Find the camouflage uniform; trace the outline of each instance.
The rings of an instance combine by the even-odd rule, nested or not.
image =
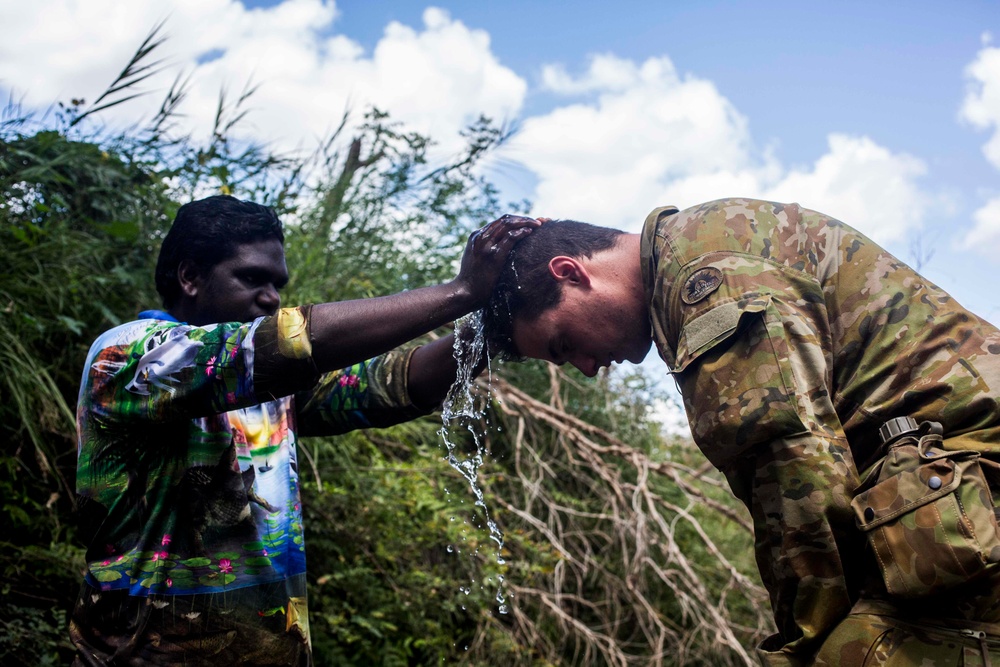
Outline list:
[[[869,508],[851,506],[865,471],[883,457],[877,430],[886,419],[903,416],[942,423],[939,449],[980,452],[990,488],[1000,490],[998,467],[986,458],[1000,449],[1000,333],[861,234],[832,218],[794,205],[731,198],[679,211],[671,207],[655,209],[645,221],[641,255],[654,342],[681,389],[694,439],[709,460],[725,474],[735,495],[745,503],[754,519],[756,560],[770,597],[778,632],[757,649],[763,664],[896,664],[977,664],[1000,654],[993,640],[1000,617],[1000,576],[987,566],[972,583],[902,599],[887,592],[880,569],[859,526]],[[986,509],[994,534],[981,537],[1000,559],[993,512]],[[938,564],[916,562],[917,574],[935,580]],[[923,515],[912,513],[896,522],[919,526]]]

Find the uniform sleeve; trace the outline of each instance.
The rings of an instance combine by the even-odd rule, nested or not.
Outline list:
[[[132,421],[159,421],[199,418],[261,403],[313,385],[318,377],[308,337],[308,317],[311,309],[307,307],[280,310],[277,315],[246,323],[224,323],[198,327],[158,320],[142,320],[124,325],[105,334],[90,349],[79,400],[106,419]]]
[[[694,439],[709,459],[726,475],[733,491],[750,509],[755,529],[755,555],[764,584],[768,590],[779,634],[766,640],[759,651],[764,664],[797,664],[808,661],[828,632],[849,611],[857,581],[849,569],[863,551],[848,503],[859,481],[852,454],[832,402],[830,339],[821,288],[810,276],[760,258],[730,253],[705,256],[684,267],[673,283],[677,288],[664,304],[659,330],[674,328],[676,338],[669,355],[682,392]]]
[[[409,363],[415,348],[405,349],[400,348],[365,362],[323,375],[313,389],[296,395],[297,419],[301,435],[333,435],[360,428],[384,427],[410,420],[428,412],[415,406],[410,399],[407,382]]]

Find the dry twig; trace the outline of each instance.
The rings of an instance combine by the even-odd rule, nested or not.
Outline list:
[[[645,452],[566,412],[563,399],[559,397],[561,372],[550,373],[551,401],[541,402],[494,375],[489,390],[498,405],[503,427],[513,432],[514,489],[509,498],[493,498],[535,539],[548,543],[560,557],[551,574],[531,584],[511,583],[512,632],[554,664],[571,657],[571,664],[644,665],[704,664],[755,665],[748,648],[772,631],[766,592],[728,559],[698,518],[707,509],[743,531],[753,532],[744,512],[705,493],[720,484],[703,469],[670,461],[653,461]],[[756,627],[734,622],[728,606],[736,600],[750,609],[740,619],[757,618]],[[687,553],[694,542],[713,562],[693,562]],[[542,631],[554,623],[560,633]],[[566,488],[577,489],[573,497],[566,498]],[[685,549],[678,540],[683,532]]]

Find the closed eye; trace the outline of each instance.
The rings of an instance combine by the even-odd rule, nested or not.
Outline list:
[[[264,281],[264,277],[260,274],[255,272],[248,272],[240,275],[240,279],[246,284],[250,286],[257,286],[261,285]]]
[[[276,290],[281,290],[287,283],[287,279],[283,277],[276,278],[265,272],[260,272],[252,271],[243,273],[239,277],[245,284],[251,287],[259,287],[268,284],[273,285]]]

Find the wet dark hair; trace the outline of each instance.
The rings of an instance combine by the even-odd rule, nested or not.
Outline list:
[[[180,286],[177,275],[179,264],[185,260],[191,260],[202,272],[209,271],[217,264],[234,256],[240,245],[276,238],[283,245],[284,236],[281,222],[272,208],[226,195],[218,195],[195,201],[181,206],[172,225],[161,246],[155,273],[156,288],[167,308],[173,307],[180,295]]]
[[[571,220],[553,220],[543,224],[515,246],[500,276],[483,314],[483,329],[490,354],[506,359],[521,359],[520,354],[513,341],[513,323],[517,318],[532,321],[548,310],[558,305],[562,297],[561,286],[549,272],[548,263],[554,257],[590,258],[595,253],[612,248],[624,231]]]

